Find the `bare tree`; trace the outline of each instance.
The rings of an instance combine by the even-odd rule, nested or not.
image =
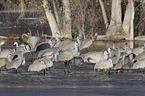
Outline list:
[[[52,13],[52,9],[51,11],[49,4],[48,6],[48,2],[47,0],[43,0],[43,4],[46,15],[47,18],[51,29],[52,35],[54,38],[57,33],[57,36],[63,38],[63,37],[66,38],[72,38],[71,29],[71,16],[70,18],[71,14],[70,7],[70,2],[67,0],[62,0],[63,4],[63,18],[59,17],[58,12],[59,12],[56,8],[55,3],[53,0],[54,7],[53,5],[54,9],[54,14]],[[64,26],[61,26],[60,19],[63,19],[62,22],[63,20],[62,25]]]
[[[24,2],[24,0],[20,0],[20,5],[19,5],[21,9],[20,8],[21,12],[21,15],[18,17],[20,18],[24,16],[24,10],[26,6]]]
[[[71,1],[72,3],[71,7],[72,15],[72,21],[73,19],[72,26],[73,31],[72,29],[73,34],[78,35],[82,38],[85,38],[85,18],[86,12],[87,8],[86,10],[88,3],[88,1],[78,0],[73,0]]]
[[[105,10],[104,11],[104,6],[102,0],[99,0],[100,2],[101,7],[105,23],[108,27],[107,29],[106,35],[111,36],[116,36],[130,38],[128,39],[133,40],[134,36],[134,30],[133,32],[134,28],[133,24],[134,18],[134,2],[133,0],[129,0],[126,11],[123,23],[122,25],[122,19],[121,4],[121,0],[112,0],[112,5],[111,16],[110,25],[108,26],[108,23]]]
[[[125,33],[122,26],[122,22],[121,19],[122,19],[121,15],[122,17],[121,12],[121,0],[112,0],[112,6],[111,15],[111,19],[110,24],[107,30],[106,35],[118,35],[121,36],[119,35],[127,36],[123,33]]]
[[[55,36],[55,34],[60,34],[60,32],[58,28],[58,26],[55,19],[54,15],[53,15],[51,10],[50,9],[48,5],[48,1],[47,0],[43,0],[43,5],[46,15],[47,18],[51,29],[52,35],[54,38]],[[60,35],[57,36],[60,37]]]
[[[134,8],[134,4],[133,0],[129,0],[126,10],[124,19],[123,24],[123,28],[127,35],[130,36],[130,40],[133,40],[134,38],[134,11],[135,13]]]
[[[71,16],[70,18],[71,15],[70,4],[69,0],[62,0],[64,9],[63,12],[64,12],[64,16],[63,20],[64,18],[63,27],[63,37],[68,38],[72,38],[71,29]]]
[[[103,0],[99,0],[100,5],[101,7],[104,20],[106,28],[107,30],[108,27],[108,21],[107,16],[104,5],[102,1]]]

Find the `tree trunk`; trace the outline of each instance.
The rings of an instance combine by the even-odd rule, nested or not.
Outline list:
[[[111,36],[109,35],[113,35],[121,37],[126,37],[127,38],[128,37],[126,33],[125,34],[123,27],[122,26],[121,15],[122,17],[121,12],[122,14],[121,9],[121,0],[112,0],[112,6],[111,15],[111,19],[110,24],[107,30],[106,35]]]
[[[85,29],[85,21],[84,23],[85,16],[85,11],[82,10],[86,10],[87,4],[84,5],[84,8],[81,2],[81,0],[79,0],[79,7],[80,11],[79,9],[80,17],[78,20],[78,28],[77,26],[79,34],[80,38],[86,39],[84,38],[86,38],[85,35],[85,31],[84,33]]]
[[[121,15],[122,17],[121,12],[122,14],[121,9],[121,0],[112,0],[112,7],[111,16],[111,20],[110,25],[113,24],[118,24],[122,23],[121,20]]]
[[[129,0],[126,10],[124,19],[123,24],[124,31],[125,31],[128,36],[130,36],[130,40],[133,40],[134,38],[134,4],[133,0]]]
[[[54,12],[56,19],[57,24],[60,31],[60,24],[61,26],[60,19],[58,14],[58,10],[57,10],[55,1],[53,0],[53,4]]]
[[[102,11],[103,16],[106,28],[107,30],[108,25],[108,21],[105,9],[104,5],[102,1],[103,0],[99,0]]]
[[[47,19],[49,23],[50,29],[51,27],[52,37],[55,37],[56,33],[58,37],[61,37],[60,32],[58,28],[58,26],[55,19],[54,15],[52,14],[50,9],[48,5],[48,1],[47,0],[43,0],[43,5],[46,15]]]
[[[130,40],[134,40],[134,17],[135,13],[134,8],[134,1],[132,0],[130,0],[132,8],[131,12],[132,11],[131,19],[130,32]]]
[[[71,29],[71,17],[70,19],[71,13],[70,8],[70,4],[69,0],[62,0],[64,5],[64,11],[63,9],[64,13],[64,16],[63,20],[64,18],[63,27],[63,37],[68,38],[72,38]]]
[[[21,13],[19,17],[17,18],[19,18],[23,17],[25,13],[24,14],[24,10],[26,6],[24,2],[24,0],[21,0],[20,3],[20,5],[19,5],[21,9],[20,8],[21,12]]]

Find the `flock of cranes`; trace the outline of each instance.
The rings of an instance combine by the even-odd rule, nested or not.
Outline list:
[[[65,67],[64,71],[69,73],[70,71],[71,66],[78,66],[84,63],[85,62],[94,64],[94,72],[102,70],[105,70],[105,73],[108,69],[110,73],[111,69],[112,70],[116,72],[119,72],[119,70],[124,69],[144,69],[145,67],[145,44],[142,46],[132,49],[127,45],[127,42],[124,46],[124,48],[115,48],[115,47],[114,43],[112,48],[107,48],[106,51],[102,51],[96,52],[98,51],[89,52],[82,54],[81,55],[80,50],[87,48],[89,48],[91,45],[97,38],[98,33],[96,33],[93,37],[80,41],[78,36],[76,41],[67,40],[63,41],[59,40],[56,35],[54,39],[46,39],[46,40],[42,42],[40,37],[36,36],[32,36],[30,35],[25,39],[20,38],[18,39],[22,42],[20,45],[16,42],[14,42],[15,48],[13,49],[5,49],[1,50],[1,46],[5,44],[5,42],[1,40],[0,47],[0,68],[4,67],[8,70],[11,69],[15,69],[15,73],[17,71],[21,65],[25,65],[27,63],[26,58],[28,58],[23,55],[30,52],[34,57],[33,53],[38,53],[36,59],[32,60],[32,64],[30,64],[27,70],[28,72],[35,71],[33,72],[38,72],[43,71],[44,75],[47,72],[45,71],[49,69],[54,66],[53,65],[54,62],[58,62],[60,61],[64,62]]]

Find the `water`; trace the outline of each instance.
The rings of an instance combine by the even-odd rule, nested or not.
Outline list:
[[[60,88],[44,89],[46,88],[39,89],[35,88],[35,89],[30,88],[32,89],[26,88],[28,89],[22,88],[24,89],[12,88],[14,89],[9,88],[7,89],[3,88],[2,90],[0,87],[1,96],[144,96],[144,93],[142,93],[144,90],[144,88],[138,89],[140,88],[126,88],[128,89],[122,88],[124,89],[118,88],[111,89],[105,88],[94,88],[96,89],[92,88]],[[6,89],[9,92],[5,93]]]
[[[84,73],[80,74],[81,73],[75,74],[61,74],[63,73],[54,74],[54,71],[52,76],[49,71],[46,76],[41,75],[23,75],[18,73],[18,74],[10,74],[1,75],[0,80],[1,83],[0,88],[0,92],[2,96],[28,96],[43,96],[47,95],[54,96],[129,96],[143,96],[144,94],[144,83],[145,76],[144,74],[136,73],[122,73],[109,75],[103,74]]]

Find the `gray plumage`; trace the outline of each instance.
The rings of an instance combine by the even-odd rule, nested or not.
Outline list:
[[[134,55],[135,54],[131,54],[127,55],[125,52],[124,55],[121,57],[120,58],[117,63],[113,69],[116,69],[114,70],[119,69],[131,69],[133,65]]]
[[[1,51],[0,54],[0,58],[9,58],[7,57],[15,52],[15,50],[9,49],[5,49]]]
[[[51,48],[55,45],[53,44],[52,43],[51,39],[49,39],[36,45],[35,50],[35,52],[39,52],[39,51]]]
[[[65,66],[65,68],[64,72],[66,73],[66,72],[70,73],[71,66],[74,66],[76,70],[76,66],[82,65],[84,62],[83,58],[81,57],[73,57],[71,60],[67,61],[64,62]],[[76,71],[75,70],[75,72],[76,72]]]
[[[65,70],[66,70],[67,64],[68,66],[68,61],[75,57],[80,55],[80,52],[78,50],[78,43],[74,42],[72,46],[71,44],[72,47],[68,48],[65,49],[67,50],[60,50],[58,55],[57,56],[56,62],[57,61],[63,61],[65,65]],[[69,73],[69,69],[67,72]],[[66,71],[65,71],[65,72],[66,72]]]
[[[55,39],[48,39],[42,42],[38,42],[40,41],[40,38],[36,36],[33,36],[29,37],[29,39],[27,41],[30,46],[31,46],[31,51],[35,52],[39,52],[39,51],[43,50],[54,47],[57,42],[57,40]]]
[[[18,58],[6,64],[6,68],[9,69],[16,69],[16,71],[21,64],[22,66],[23,60],[20,58]]]
[[[63,51],[68,50],[72,50],[76,47],[74,45],[76,44],[77,47],[79,47],[79,43],[78,42],[80,42],[79,39],[79,35],[77,38],[77,42],[76,41],[66,40],[61,42],[56,46],[55,47],[59,48],[59,50]]]
[[[83,64],[84,62],[83,58],[81,57],[73,57],[72,59],[68,61],[69,65],[74,66],[78,66]]]
[[[57,48],[51,48],[43,50],[38,53],[38,58],[42,58],[45,57],[49,58],[53,61],[55,61],[57,57],[57,56],[59,53],[59,49]]]
[[[126,61],[122,67],[122,69],[132,69],[134,64],[134,62],[135,54],[132,53],[130,54],[127,56],[126,55],[127,59],[127,63]]]
[[[0,51],[0,69],[3,65],[4,66],[10,62],[11,62],[11,55],[13,54],[13,50],[9,49],[4,49],[4,51],[3,49],[1,53]]]
[[[145,68],[145,57],[144,59],[140,59],[136,62],[134,63],[133,68],[134,69],[141,69]]]
[[[113,63],[111,59],[107,59],[109,60],[101,60],[95,64],[94,68],[94,72],[97,68],[98,72],[100,69],[104,69],[105,71],[110,68],[113,68]]]
[[[121,48],[115,49],[115,50],[113,49],[113,51],[116,51],[112,54],[112,51],[108,51],[109,55],[111,54],[111,56],[108,57],[112,60],[114,65],[118,64],[118,62],[120,62],[119,60],[120,60],[120,58],[122,58],[123,57],[124,52],[123,53],[121,52]],[[116,52],[117,51],[117,52]]]
[[[1,51],[1,46],[5,44],[5,41],[1,41],[0,44],[0,53]]]
[[[28,72],[32,71],[39,72],[42,70],[45,70],[46,66],[44,61],[36,60],[28,67]]]
[[[14,42],[13,46],[14,45],[16,45],[16,48],[13,50],[20,51],[25,51],[25,53],[30,52],[30,49],[28,45],[21,43],[23,44],[18,45],[18,42]]]
[[[81,50],[85,48],[89,48],[94,41],[95,40],[96,40],[98,34],[97,32],[94,36],[88,39],[83,40],[80,45],[79,48],[79,50]]]
[[[125,48],[124,48],[126,53],[129,54],[133,53],[132,52],[131,48],[129,47],[127,43],[125,43]]]
[[[133,49],[132,51],[136,56],[140,54],[144,51],[145,51],[145,40],[144,42],[144,46],[141,46]]]
[[[35,51],[35,48],[37,44],[40,39],[39,37],[35,36],[30,36],[27,41],[27,42],[31,47],[31,51]]]
[[[46,57],[42,58],[41,58],[34,61],[28,68],[28,72],[32,71],[39,72],[42,70],[47,70],[45,69],[49,68],[53,66],[53,62],[48,58],[44,58]]]
[[[107,48],[108,54],[109,57],[113,57],[117,55],[118,51],[117,49]]]
[[[89,52],[81,55],[81,56],[84,60],[84,62],[95,63],[100,62],[98,61],[103,60],[108,58],[108,52],[106,51],[102,52],[104,51],[96,52],[97,51],[93,52]]]
[[[138,61],[140,59],[144,59],[145,57],[145,51],[137,55],[134,59],[134,61]]]
[[[57,38],[57,33],[55,33],[55,38],[48,39],[43,42],[40,42],[40,43],[36,45],[35,52],[38,52],[46,49],[53,48],[59,41],[58,36]]]
[[[0,70],[1,68],[1,67],[5,66],[9,61],[8,62],[7,58],[0,58]]]
[[[20,51],[16,51],[13,55],[12,60],[6,64],[6,68],[9,69],[16,69],[16,73],[18,69],[18,68],[20,65],[24,65],[26,61],[25,62],[25,57],[23,56],[24,54],[24,52]]]
[[[66,50],[60,50],[58,55],[57,56],[57,61],[66,61],[71,59],[76,56],[79,56],[80,52],[79,54],[77,44],[76,42],[72,44],[74,45],[71,47],[74,47]]]

